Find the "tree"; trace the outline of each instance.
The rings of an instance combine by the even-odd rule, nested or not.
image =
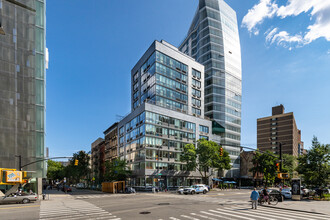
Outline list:
[[[290,174],[290,177],[292,177],[293,173],[295,170],[297,166],[297,158],[295,156],[287,154],[283,154],[282,157],[283,163],[283,167],[282,172],[285,172]]]
[[[206,184],[207,180],[212,174],[209,173],[209,168],[213,168],[219,171],[227,170],[231,168],[230,162],[231,162],[228,151],[223,150],[223,156],[219,156],[220,146],[215,143],[216,142],[206,140],[202,139],[197,142],[197,148],[192,144],[187,144],[184,148],[180,158],[181,162],[186,162],[187,168],[188,171],[192,171],[197,170],[201,175]]]
[[[125,181],[128,176],[132,173],[128,165],[126,160],[121,160],[118,158],[111,162],[107,161],[105,164],[105,172],[104,179],[107,181]]]
[[[59,179],[63,179],[65,176],[65,167],[59,162],[54,161],[52,160],[48,160],[47,162],[48,166],[47,171],[47,178],[50,179],[54,180]]]
[[[73,157],[69,160],[69,164],[66,168],[66,176],[75,183],[79,183],[82,178],[86,178],[89,175],[90,171],[89,165],[90,157],[85,151],[80,151],[78,152],[73,154]],[[78,164],[76,167],[74,164],[75,160],[78,160]]]
[[[328,144],[325,145],[320,143],[314,135],[312,142],[312,147],[306,155],[302,155],[298,157],[298,166],[296,169],[298,173],[303,175],[303,180],[306,185],[316,187],[325,186],[329,184],[330,164],[330,145]]]
[[[265,180],[266,187],[268,184],[268,182],[274,182],[276,174],[276,163],[277,157],[270,152],[271,151],[266,151],[265,153],[261,153],[258,151],[257,150],[252,160],[254,166],[249,170],[255,173],[262,173]]]

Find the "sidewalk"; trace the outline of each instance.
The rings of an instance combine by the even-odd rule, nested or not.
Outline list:
[[[275,206],[269,206],[269,207],[281,209],[285,209],[290,210],[290,209],[295,210],[297,210],[305,212],[320,213],[330,215],[330,211],[329,206],[330,208],[330,202],[328,201],[322,201],[308,200],[294,201],[290,200],[286,200],[282,202],[280,202]]]

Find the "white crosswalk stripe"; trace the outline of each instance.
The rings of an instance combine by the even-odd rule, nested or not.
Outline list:
[[[102,219],[117,220],[121,219],[115,216],[108,212],[94,205],[83,200],[67,199],[63,200],[51,201],[42,201],[40,207],[40,214],[39,219],[42,220],[46,219],[48,220],[68,219],[72,220],[79,219]]]
[[[95,195],[82,195],[74,196],[75,199],[87,199],[100,198],[104,198],[113,197],[111,198],[120,197],[127,197],[137,195],[135,194],[97,194]]]
[[[330,219],[330,216],[326,215],[319,214],[313,213],[306,213],[298,211],[281,209],[276,209],[264,206],[259,206],[257,210],[251,209],[251,205],[227,205],[229,206],[224,206],[220,208],[212,209],[208,210],[204,210],[187,214],[181,215],[177,218],[175,217],[171,217],[168,219],[175,220],[189,219],[192,220],[203,220],[207,219],[209,220],[230,219],[253,220],[260,220],[264,219],[271,220],[326,220]]]

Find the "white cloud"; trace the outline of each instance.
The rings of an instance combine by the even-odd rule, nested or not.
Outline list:
[[[290,35],[289,33],[285,31],[282,31],[278,33],[273,35],[271,42],[271,44],[277,42],[277,45],[287,45],[284,43],[296,43],[300,44],[304,41],[303,40],[302,36],[298,35],[293,35],[295,36]]]
[[[282,6],[278,8],[277,13],[278,16],[282,18],[284,18],[288,16],[296,16],[300,14],[301,13],[309,11],[313,6],[313,2],[317,1],[319,0],[288,0],[288,4],[286,6]]]
[[[262,23],[262,21],[266,18],[270,18],[275,14],[277,7],[277,5],[271,3],[271,0],[260,0],[259,4],[256,5],[251,9],[248,12],[244,17],[242,23],[243,26],[248,28],[249,32],[254,32],[255,35],[258,35],[259,31],[255,28],[256,25]]]
[[[268,32],[264,33],[268,35],[266,36],[266,40],[267,42],[271,42],[273,38],[273,37],[278,30],[278,28],[274,28],[274,29],[267,34],[267,33]]]
[[[261,0],[243,17],[242,26],[247,28],[249,32],[257,33],[259,30],[256,26],[262,23],[267,18],[277,17],[284,19],[289,16],[296,16],[305,13],[311,17],[311,24],[307,27],[304,34],[298,33],[300,34],[291,35],[286,31],[278,32],[280,28],[275,28],[270,32],[266,31],[265,33],[267,42],[271,44],[276,43],[283,46],[289,44],[303,45],[308,44],[317,39],[324,37],[328,41],[330,41],[330,0],[288,0],[286,5],[278,7],[275,0]]]

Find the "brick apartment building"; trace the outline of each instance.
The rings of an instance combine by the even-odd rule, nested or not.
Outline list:
[[[301,140],[301,131],[297,127],[293,112],[284,113],[284,105],[280,105],[272,108],[272,116],[265,117],[257,119],[257,148],[262,151],[270,150],[272,152],[279,155],[279,145],[282,144],[282,153],[297,156],[304,152],[303,146],[303,142]]]

